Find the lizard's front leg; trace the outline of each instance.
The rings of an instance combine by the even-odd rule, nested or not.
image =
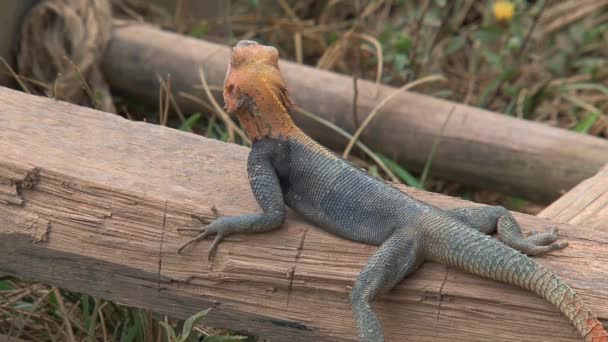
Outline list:
[[[248,156],[248,172],[251,188],[258,203],[263,210],[263,213],[220,217],[199,229],[201,234],[183,244],[178,250],[179,254],[186,246],[215,234],[215,238],[209,250],[209,258],[213,255],[220,241],[226,236],[235,233],[253,233],[264,232],[279,228],[286,219],[286,210],[279,179],[272,165],[272,158],[276,152],[271,143],[257,142]],[[203,219],[193,215],[196,218],[205,223]],[[213,209],[217,216],[220,215]]]

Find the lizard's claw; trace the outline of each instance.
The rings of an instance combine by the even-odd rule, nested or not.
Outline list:
[[[560,250],[565,248],[570,244],[566,241],[562,242],[557,242],[553,243],[549,246],[551,251]]]
[[[555,243],[558,238],[558,228],[559,227],[555,226],[545,232],[541,232],[532,230],[529,235],[526,239],[527,240],[538,246],[551,246],[550,250],[556,250],[565,248],[567,245],[567,243]]]
[[[191,214],[191,217],[197,220],[206,225],[208,225],[222,216],[218,209],[217,209],[215,205],[211,207],[211,211],[213,212],[214,216],[214,218],[208,218],[195,214]],[[200,230],[206,228],[204,227],[202,228],[196,228],[196,230]],[[184,230],[190,230],[188,229],[181,229]]]
[[[211,234],[208,228],[209,227],[208,225],[201,228],[183,228],[177,229],[181,231],[186,230],[194,230],[201,231],[201,233],[195,237],[185,243],[178,248],[177,253],[180,254],[184,248],[193,243],[204,239],[209,235]]]
[[[219,225],[214,225],[213,223],[222,216],[215,206],[212,206],[211,209],[215,217],[211,219],[195,214],[191,214],[191,218],[192,217],[205,225],[203,227],[191,228],[178,228],[177,231],[194,231],[201,232],[197,236],[191,239],[182,245],[178,248],[177,253],[181,255],[184,248],[196,242],[200,241],[213,234],[217,234],[212,244],[209,249],[208,258],[211,258],[214,254],[218,244],[223,239],[224,235],[219,228]]]
[[[209,249],[208,256],[209,260],[215,253],[218,244],[225,236],[221,229],[218,229],[219,225],[211,224],[198,229],[201,233],[195,237],[188,241],[178,248],[177,253],[181,255],[182,250],[189,245],[202,240],[211,235],[216,234],[215,238]],[[190,228],[185,230],[191,230]]]

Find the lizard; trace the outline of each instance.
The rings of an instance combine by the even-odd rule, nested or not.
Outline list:
[[[566,316],[587,342],[608,342],[608,334],[598,319],[575,292],[556,275],[530,257],[565,248],[568,242],[558,242],[557,229],[525,236],[509,211],[500,206],[472,207],[444,210],[411,197],[390,183],[374,177],[317,143],[296,126],[289,114],[294,105],[289,95],[278,65],[279,55],[276,48],[245,39],[234,45],[224,83],[223,94],[226,112],[236,116],[252,141],[247,163],[248,176],[253,195],[264,212],[237,216],[219,216],[209,221],[195,215],[203,224],[198,235],[178,248],[179,254],[189,244],[216,235],[209,249],[209,259],[214,254],[220,241],[229,234],[267,232],[281,227],[286,219],[286,205],[311,222],[333,234],[357,242],[379,246],[357,277],[349,296],[359,340],[363,342],[384,342],[381,323],[369,304],[381,291],[390,289],[413,272],[427,259],[483,277],[514,285],[533,292],[552,304]],[[497,231],[498,240],[487,235]]]

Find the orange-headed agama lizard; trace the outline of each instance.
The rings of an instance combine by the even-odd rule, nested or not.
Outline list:
[[[214,234],[215,238],[209,250],[210,257],[220,241],[229,234],[263,232],[279,228],[286,219],[286,205],[310,221],[332,233],[353,241],[380,246],[359,275],[349,296],[360,341],[373,342],[384,341],[382,326],[369,304],[380,291],[391,288],[418,268],[424,260],[431,260],[484,277],[514,285],[536,293],[558,308],[573,324],[587,342],[608,342],[608,334],[596,317],[572,289],[550,271],[526,255],[537,255],[565,248],[567,243],[557,243],[557,230],[524,237],[519,226],[508,211],[501,207],[483,207],[443,210],[413,198],[387,183],[371,176],[315,142],[296,127],[289,115],[292,104],[278,66],[278,53],[275,48],[261,45],[253,41],[241,41],[233,49],[224,87],[225,108],[231,114],[236,114],[253,142],[247,165],[250,184],[255,198],[263,210],[261,214],[222,217],[201,228],[201,234],[180,248]],[[496,230],[500,241],[486,235]]]

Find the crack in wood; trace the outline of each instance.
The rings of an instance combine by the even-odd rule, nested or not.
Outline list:
[[[161,290],[162,262],[163,254],[163,248],[165,236],[166,229],[167,207],[168,200],[165,200],[164,202],[163,217],[161,237],[159,245],[158,271],[157,272],[157,291],[160,292]]]
[[[32,189],[39,181],[40,168],[37,167],[27,171],[19,178],[14,177],[20,174],[15,174],[11,169],[7,175],[0,174],[0,178],[5,178],[5,182],[0,179],[0,201],[4,202],[4,204],[10,205],[23,206],[25,202],[23,195],[23,190]]]
[[[298,249],[294,262],[294,265],[289,269],[288,274],[289,279],[287,299],[286,302],[286,308],[290,307],[289,306],[292,289],[293,283],[298,262],[304,246],[306,236],[308,232],[308,228],[306,228],[303,232]]]
[[[436,317],[437,320],[439,320],[441,312],[443,300],[444,298],[443,289],[447,281],[450,268],[446,268],[446,270],[443,281],[440,287],[439,292],[439,300],[438,309]]]

